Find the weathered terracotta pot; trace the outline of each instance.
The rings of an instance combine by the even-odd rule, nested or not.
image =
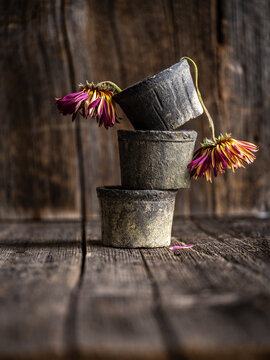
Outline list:
[[[192,159],[197,133],[193,131],[131,131],[119,130],[118,136],[122,187],[129,189],[171,189],[188,188],[190,185],[190,177],[187,165]]]
[[[112,97],[120,106],[136,130],[174,130],[189,120],[202,114],[203,110],[198,98],[197,93],[195,89],[187,60],[182,61],[125,89],[121,92]]]
[[[102,223],[102,241],[104,245],[116,247],[133,248],[144,247],[148,248],[169,246],[171,241],[171,231],[175,201],[176,191],[138,190],[127,190],[120,187],[98,187],[97,192],[100,204]]]

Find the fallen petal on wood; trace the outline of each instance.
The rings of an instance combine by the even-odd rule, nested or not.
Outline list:
[[[194,246],[194,244],[190,244],[190,245],[176,246],[170,247],[171,250],[176,250],[184,248],[190,248]]]

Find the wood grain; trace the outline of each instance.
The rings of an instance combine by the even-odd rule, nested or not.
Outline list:
[[[269,219],[266,232],[261,231],[261,237],[267,236],[267,240],[246,235],[245,242],[234,235],[229,236],[222,233],[222,222],[208,221],[202,219],[194,222],[180,220],[175,222],[174,231],[176,243],[187,244],[195,244],[194,248],[176,251],[173,255],[169,250],[142,250],[156,289],[161,308],[174,335],[171,347],[175,349],[174,353],[189,359],[211,359],[222,358],[257,359],[265,353],[269,354],[270,318],[269,277],[270,273],[269,262]],[[220,236],[217,238],[209,233],[209,225]],[[264,251],[267,245],[268,253]],[[232,220],[227,224],[233,224]]]
[[[195,60],[199,69],[199,86],[206,106],[216,119],[218,124],[218,114],[217,109],[218,103],[217,92],[218,86],[217,65],[218,61],[217,52],[218,46],[216,36],[217,21],[216,12],[216,4],[213,0],[204,2],[199,5],[197,1],[167,1],[167,13],[168,19],[171,23],[175,62],[179,57],[188,56]],[[211,185],[204,181],[192,181],[190,190],[180,190],[176,205],[176,214],[190,215],[191,214],[216,214],[216,199],[215,184]],[[186,124],[183,128],[196,130],[198,134],[196,149],[198,148],[200,143],[205,136],[210,136],[206,115],[202,115]]]
[[[139,250],[118,249],[103,247],[96,241],[92,243],[89,241],[83,284],[80,292],[78,306],[78,356],[83,358],[100,359],[166,359],[166,349],[161,331],[155,320],[152,309],[153,305],[151,284],[144,266],[142,258]]]
[[[173,224],[173,244],[194,244],[193,248],[173,251],[168,248],[154,249],[122,249],[103,247],[100,243],[100,225],[98,220],[86,223],[87,252],[85,260],[81,251],[81,225],[75,222],[0,222],[0,359],[7,359],[151,359],[241,359],[266,359],[270,354],[270,251],[270,221],[251,218],[225,218],[221,220],[211,218],[176,218]]]
[[[269,233],[270,225],[269,220],[265,221],[238,219],[234,221],[228,219],[226,223],[218,220],[196,219],[192,221],[187,219],[176,219],[173,231],[175,244],[196,244],[193,248],[173,252],[169,249],[139,250],[129,250],[106,248],[100,246],[97,240],[97,227],[92,233],[88,224],[88,252],[83,285],[80,293],[78,322],[80,355],[84,358],[124,359],[127,353],[130,359],[152,358],[189,359],[229,359],[233,357],[240,359],[257,359],[270,353],[269,343],[270,303]],[[249,234],[246,224],[255,230]],[[230,232],[224,232],[225,227]],[[241,230],[246,228],[246,234]]]
[[[60,116],[55,109],[54,98],[75,90],[79,82],[111,79],[124,88],[141,79],[173,64],[182,56],[187,55],[195,59],[199,67],[199,86],[206,104],[216,122],[217,132],[232,132],[233,137],[257,143],[261,147],[256,162],[244,170],[219,176],[212,185],[202,180],[193,182],[190,190],[180,191],[176,204],[176,214],[257,214],[261,216],[269,215],[270,198],[268,153],[270,148],[269,137],[269,62],[270,6],[268,0],[261,0],[259,7],[255,0],[221,1],[173,0],[142,1],[108,0],[57,0],[52,2],[32,0],[24,1],[13,0],[0,3],[0,51],[1,93],[0,104],[2,123],[0,130],[0,219],[47,218],[96,218],[98,214],[98,203],[95,190],[96,186],[120,184],[120,175],[116,133],[117,129],[131,127],[126,120],[109,131],[97,127],[95,121],[81,119],[80,125],[72,124],[69,118]],[[183,127],[199,131],[198,146],[201,138],[210,134],[204,114]]]
[[[267,164],[268,160],[269,136],[270,128],[268,118],[270,106],[270,73],[268,61],[270,53],[270,25],[268,20],[270,16],[270,4],[267,0],[261,1],[259,8],[257,1],[238,1],[234,2],[223,1],[218,8],[220,21],[219,34],[219,85],[219,103],[222,110],[222,118],[220,122],[222,132],[231,132],[234,137],[256,143],[260,147],[256,162],[245,170],[239,171],[234,174],[229,173],[218,182],[219,198],[217,205],[217,213],[255,213],[264,214],[269,212],[269,204],[270,198],[269,187],[270,169]]]
[[[54,97],[62,95],[64,91],[69,91],[68,66],[67,55],[63,39],[63,30],[61,26],[61,13],[60,2],[19,1],[13,0],[8,3],[2,1],[0,12],[2,26],[0,31],[1,43],[0,51],[1,63],[1,93],[6,95],[1,97],[0,104],[2,120],[0,135],[0,218],[27,218],[80,217],[78,168],[74,128],[70,119],[61,117],[56,111]]]
[[[74,335],[76,324],[75,314],[76,308],[76,297],[81,265],[80,223],[50,223],[42,224],[30,222],[26,224],[20,223],[0,223],[0,230],[0,355],[0,359],[46,359],[69,358],[73,354]]]

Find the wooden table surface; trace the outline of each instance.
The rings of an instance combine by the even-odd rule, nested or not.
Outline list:
[[[174,251],[167,248],[159,249],[125,249],[107,248],[100,245],[100,226],[98,222],[87,223],[85,233],[79,222],[0,222],[0,359],[209,359],[267,359],[270,354],[270,267],[269,257],[270,219],[259,220],[254,218],[220,219],[199,218],[191,219],[176,218],[174,222],[173,233],[173,244],[196,244],[193,248]]]

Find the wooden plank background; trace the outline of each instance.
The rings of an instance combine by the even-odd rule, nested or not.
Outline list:
[[[118,184],[120,180],[119,162],[117,150],[116,131],[129,126],[127,122],[107,131],[97,127],[95,121],[83,120],[72,125],[70,118],[60,116],[55,109],[54,96],[62,96],[76,89],[76,84],[86,81],[98,81],[110,79],[123,88],[149,75],[173,64],[182,56],[187,55],[195,59],[200,68],[200,87],[206,104],[216,120],[217,131],[231,132],[235,138],[254,142],[260,146],[256,162],[251,166],[234,174],[229,173],[216,179],[212,186],[204,181],[193,181],[191,190],[181,190],[177,199],[176,214],[252,214],[264,216],[269,212],[270,204],[269,159],[268,154],[270,147],[270,128],[268,119],[270,107],[270,0],[219,0],[132,0],[57,0],[53,1],[27,0],[0,1],[0,48],[1,94],[0,101],[1,117],[0,140],[0,219],[41,218],[79,218],[83,215],[92,218],[98,215],[98,203],[94,187],[105,184]],[[205,115],[189,122],[187,126],[200,132],[200,138],[209,134]]]

